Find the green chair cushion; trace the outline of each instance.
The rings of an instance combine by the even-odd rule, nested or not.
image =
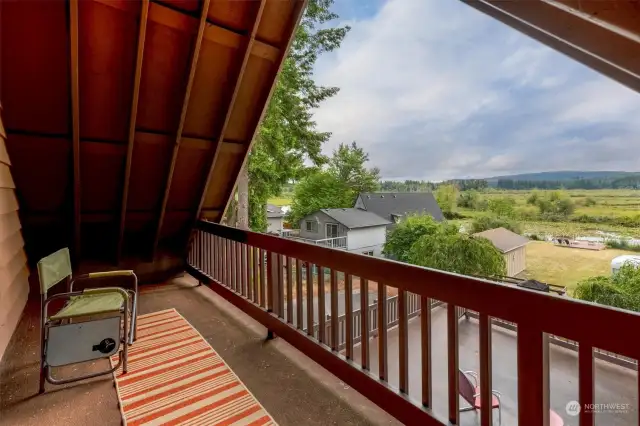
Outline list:
[[[94,315],[112,312],[119,312],[123,306],[125,301],[122,294],[114,292],[104,293],[100,292],[96,292],[71,297],[69,303],[49,319],[56,320],[84,316]]]

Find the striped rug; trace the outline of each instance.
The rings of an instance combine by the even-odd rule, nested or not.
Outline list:
[[[277,424],[228,366],[197,331],[174,309],[138,316],[138,339],[129,349],[129,365],[127,374],[123,375],[120,368],[114,375],[124,424],[129,426],[148,425],[189,425],[193,426],[216,425],[246,425],[256,426]],[[118,355],[111,358],[112,365],[118,362]]]

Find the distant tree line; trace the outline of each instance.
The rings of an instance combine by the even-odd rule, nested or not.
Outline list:
[[[640,173],[623,177],[562,180],[524,180],[498,179],[496,186],[501,189],[526,190],[531,189],[587,189],[640,189]]]
[[[452,185],[456,186],[458,190],[462,191],[471,190],[481,190],[489,187],[488,181],[483,179],[455,179],[442,182],[434,182],[419,180],[394,181],[386,180],[380,182],[380,190],[388,192],[421,192],[432,191],[443,185]]]

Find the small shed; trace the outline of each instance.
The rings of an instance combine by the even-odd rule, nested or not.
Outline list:
[[[529,241],[527,238],[501,227],[477,233],[473,235],[488,239],[502,253],[505,260],[507,271],[507,275],[512,277],[522,272],[526,269],[526,245]]]

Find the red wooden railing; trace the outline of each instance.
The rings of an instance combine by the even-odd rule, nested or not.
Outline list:
[[[495,318],[517,325],[518,424],[522,426],[549,425],[549,405],[548,334],[561,336],[579,344],[579,402],[586,405],[594,403],[594,347],[636,360],[640,355],[640,340],[631,334],[640,328],[640,315],[561,297],[388,260],[330,249],[264,234],[244,231],[207,222],[198,222],[188,258],[189,272],[201,281],[210,282],[212,289],[405,424],[426,425],[459,424],[458,369],[458,320],[461,307],[478,313],[479,325],[480,393],[483,400],[491,400],[491,361],[492,357],[491,324]],[[447,304],[448,396],[448,419],[436,418],[432,409],[431,338],[431,307],[433,299]],[[361,336],[368,335],[378,324],[378,372],[369,371],[369,345],[362,345],[359,365],[353,359],[354,335],[345,331],[343,346],[340,341],[338,307],[339,273],[344,276],[346,330],[353,330],[352,293],[353,278],[358,276],[362,294],[367,295],[370,287],[378,290],[377,309],[369,309],[367,297],[361,297],[359,323]],[[387,331],[389,322],[388,295],[387,288],[395,288],[398,294],[397,313],[399,352],[399,389],[392,388],[388,383]],[[421,355],[420,371],[409,371],[407,329],[414,298],[406,299],[410,292],[420,299]],[[330,320],[327,328],[325,315],[318,315],[318,327],[303,327],[303,263],[306,267],[307,325],[314,322],[314,285],[320,295],[330,291]],[[408,375],[420,375],[422,384],[421,401],[413,401],[408,395]],[[595,424],[593,411],[581,410],[580,426]],[[480,410],[481,426],[492,425],[492,410]],[[318,312],[325,312],[324,297],[318,297]],[[291,323],[295,287],[296,324]],[[311,272],[314,265],[321,271],[316,276]],[[324,269],[330,270],[326,283]]]

